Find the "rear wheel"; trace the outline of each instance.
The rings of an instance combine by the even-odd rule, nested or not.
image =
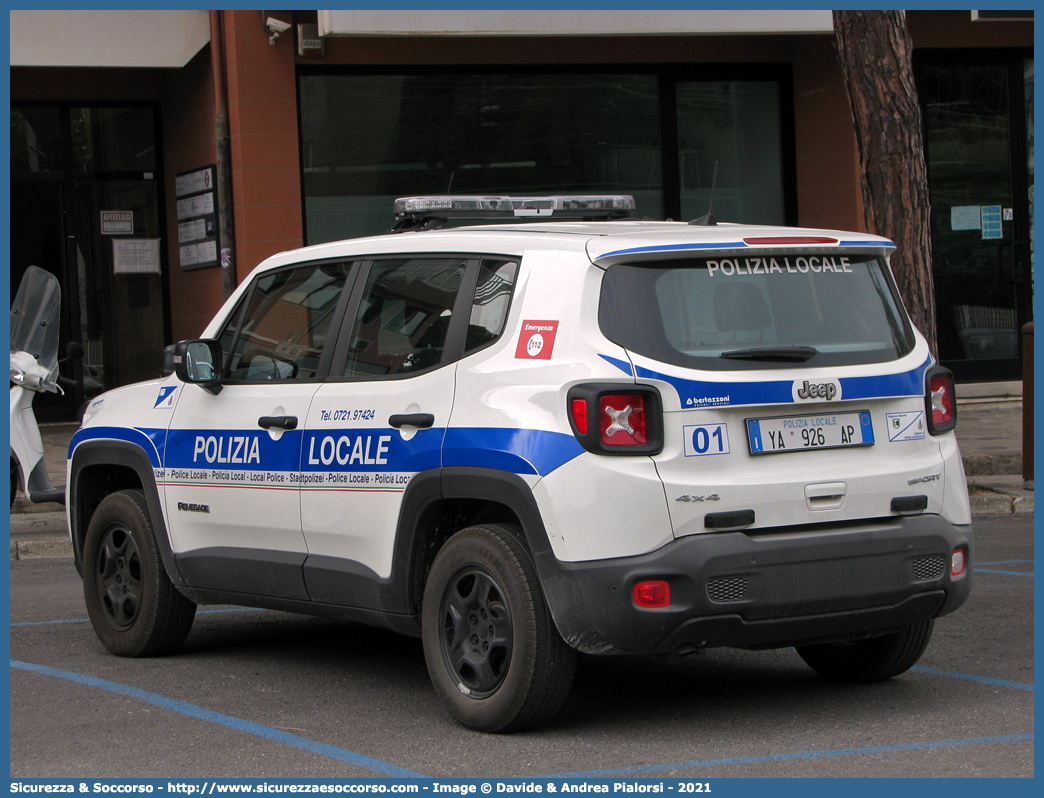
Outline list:
[[[11,468],[10,473],[10,505],[13,509],[13,505],[19,485],[19,471],[17,463],[14,457],[10,457],[10,464]]]
[[[173,652],[183,643],[192,626],[196,605],[177,591],[167,576],[161,560],[144,494],[139,490],[125,490],[110,495],[100,503],[91,520],[84,543],[83,560],[83,583],[85,600],[93,628],[104,646],[114,654],[131,657],[154,656]]]
[[[836,681],[853,682],[870,682],[888,679],[905,672],[917,662],[929,643],[935,621],[929,620],[910,625],[896,633],[847,643],[822,644],[796,647],[797,652],[810,667],[822,676]]]
[[[452,716],[464,725],[485,732],[517,731],[549,721],[565,701],[575,671],[576,655],[558,633],[539,586],[532,560],[516,529],[492,524],[465,528],[449,540],[437,556],[427,579],[422,614],[422,633],[426,662],[433,685]]]

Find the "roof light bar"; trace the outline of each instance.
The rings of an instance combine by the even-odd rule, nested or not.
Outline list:
[[[531,217],[561,219],[582,219],[587,220],[632,218],[635,214],[635,202],[631,195],[570,195],[530,197],[461,195],[434,195],[395,199],[394,212],[399,228],[416,229],[416,224],[422,220],[489,219]]]

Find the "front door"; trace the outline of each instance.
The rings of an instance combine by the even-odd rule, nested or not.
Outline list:
[[[919,57],[919,92],[924,113],[926,158],[932,207],[932,238],[940,360],[963,382],[1021,379],[1021,325],[1032,319],[1032,120],[1033,58],[972,56],[943,53]]]
[[[181,386],[168,435],[165,455],[166,503],[171,539],[183,574],[191,586],[283,598],[308,599],[301,569],[308,553],[301,527],[300,488],[302,430],[329,356],[324,354],[328,337],[339,329],[342,298],[352,272],[351,263],[322,261],[266,273],[255,280],[218,335],[225,353],[221,390],[216,394],[196,385]]]

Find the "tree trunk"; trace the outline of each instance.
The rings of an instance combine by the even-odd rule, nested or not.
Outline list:
[[[898,247],[890,262],[902,297],[915,326],[926,336],[933,355],[937,353],[934,297],[931,265],[930,204],[924,152],[922,119],[912,72],[912,43],[902,11],[833,11],[836,46],[850,101],[861,164],[864,219],[867,231],[890,238]]]

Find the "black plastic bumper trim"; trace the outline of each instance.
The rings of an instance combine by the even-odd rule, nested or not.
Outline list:
[[[876,634],[955,611],[971,592],[972,536],[971,526],[954,526],[938,515],[918,515],[858,523],[757,530],[757,534],[740,532],[719,532],[685,536],[649,554],[619,559],[568,563],[557,560],[550,552],[535,553],[538,569],[558,629],[569,645],[588,653],[666,653],[685,645],[775,647]],[[953,578],[948,569],[937,578],[924,580],[915,573],[914,563],[927,555],[949,556],[956,547],[966,547],[969,562],[963,574]],[[630,597],[636,581],[665,579],[671,586],[671,605],[662,609],[640,609]],[[734,578],[746,580],[740,600],[714,601],[707,583]]]

